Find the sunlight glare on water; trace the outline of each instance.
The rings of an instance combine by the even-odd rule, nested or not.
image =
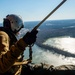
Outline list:
[[[65,37],[60,37],[50,38],[43,43],[43,44],[57,48],[71,53],[75,54],[75,38],[74,38],[67,36],[63,36]]]
[[[32,49],[33,49],[32,52],[33,50],[32,58],[32,62],[35,63],[48,63],[48,64],[56,66],[68,64],[75,64],[75,58],[70,57],[66,57],[60,54],[60,55],[56,53],[53,53],[48,50],[41,49],[41,48],[36,45],[34,45]],[[29,52],[28,48],[27,48],[24,53],[24,59],[30,58],[29,57]]]

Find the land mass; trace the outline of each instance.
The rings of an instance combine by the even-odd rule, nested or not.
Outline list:
[[[74,34],[75,30],[75,20],[60,20],[56,21],[47,21],[42,24],[39,28],[39,33],[38,31],[36,43],[39,47],[46,49],[44,50],[48,50],[56,53],[61,54],[67,57],[75,57],[75,54],[70,53],[66,51],[61,50],[56,48],[50,47],[52,46],[44,45],[43,42],[44,42],[48,39],[50,38],[64,36],[69,36],[74,38],[75,36],[75,32]],[[34,26],[35,26],[40,22],[38,21],[34,22],[30,22],[26,23],[26,27],[30,29],[30,30],[34,28]]]

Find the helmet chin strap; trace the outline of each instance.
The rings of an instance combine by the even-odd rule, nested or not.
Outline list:
[[[15,34],[16,34],[22,29],[20,28],[21,29],[17,30],[16,29],[13,31],[11,31]]]
[[[17,33],[23,28],[24,28],[24,25],[22,25],[19,30],[16,30],[16,29],[13,31],[12,32],[16,34]]]

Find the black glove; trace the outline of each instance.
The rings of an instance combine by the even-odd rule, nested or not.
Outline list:
[[[25,33],[27,34],[25,36],[24,34],[23,40],[24,40],[26,44],[30,45],[35,43],[36,39],[36,34],[39,32],[36,30],[34,31]]]

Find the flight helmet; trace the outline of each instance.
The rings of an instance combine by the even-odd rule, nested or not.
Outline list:
[[[9,28],[12,32],[16,33],[21,30],[22,27],[23,29],[24,25],[22,19],[20,16],[13,14],[9,14],[11,15],[7,15],[5,19],[4,17],[4,21],[3,24],[5,28]]]

